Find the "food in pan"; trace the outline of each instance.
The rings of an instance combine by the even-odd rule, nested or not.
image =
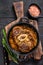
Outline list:
[[[9,43],[12,49],[13,48],[15,50],[26,53],[27,52],[28,52],[34,48],[37,44],[37,35],[35,31],[31,28],[24,25],[25,26],[18,26],[12,27],[14,28],[10,31],[9,38]]]
[[[38,17],[40,15],[40,11],[39,7],[35,5],[31,5],[28,10],[31,16],[36,17]]]

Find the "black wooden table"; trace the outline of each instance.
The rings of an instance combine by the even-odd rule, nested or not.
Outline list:
[[[12,3],[16,1],[22,1],[20,0],[0,0],[0,65],[4,65],[4,56],[3,49],[1,41],[1,32],[2,28],[5,28],[3,27],[12,21],[16,19],[16,16],[12,7]],[[43,17],[43,0],[23,0],[24,2],[24,13],[26,17],[28,15],[26,15],[28,7],[31,3],[37,3],[41,8],[41,14]],[[40,61],[36,61],[32,59],[27,62],[25,62],[22,64],[20,65],[43,65],[43,56],[42,59]],[[42,47],[43,45],[43,18],[40,18],[38,21],[40,34],[40,38],[42,42]],[[17,65],[12,61],[8,64],[11,65]]]

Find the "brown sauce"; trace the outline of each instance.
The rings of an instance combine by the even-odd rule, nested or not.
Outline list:
[[[10,33],[9,36],[9,43],[12,49],[23,52],[28,52],[34,48],[37,44],[37,36],[36,31],[35,33],[33,29],[26,26],[16,26],[14,27],[13,28]]]

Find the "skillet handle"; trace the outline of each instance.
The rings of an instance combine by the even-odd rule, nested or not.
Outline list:
[[[29,23],[29,19],[26,17],[22,17],[19,22],[20,23]]]
[[[28,60],[27,57],[28,56],[19,55],[18,61],[20,62]]]
[[[39,16],[38,18],[43,18],[43,16]]]

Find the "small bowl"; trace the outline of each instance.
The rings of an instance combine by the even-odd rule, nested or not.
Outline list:
[[[30,17],[34,18],[38,18],[40,16],[41,12],[41,8],[39,7],[40,6],[34,3],[33,3],[31,4],[30,4],[28,9],[28,13],[30,16]],[[30,13],[32,11],[30,10],[29,12],[30,6],[32,9],[32,6],[36,7],[36,8],[39,12],[39,14],[35,16]],[[35,12],[34,9],[33,12]]]

